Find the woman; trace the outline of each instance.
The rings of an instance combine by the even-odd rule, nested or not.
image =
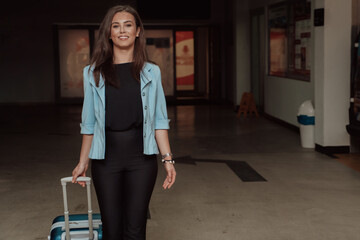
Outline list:
[[[160,150],[167,175],[162,187],[168,189],[174,184],[176,175],[168,138],[169,121],[167,117],[165,98],[161,83],[161,76],[159,67],[146,61],[144,29],[138,13],[131,6],[115,6],[108,11],[100,26],[98,38],[93,54],[90,66],[84,67],[84,100],[82,114],[81,132],[83,137],[79,163],[72,172],[74,183],[78,176],[84,176],[91,158],[91,172],[99,204],[103,225],[103,236],[105,240],[120,239],[145,239],[146,229],[147,211],[157,174],[157,164],[156,155]],[[84,187],[85,182],[77,182]]]

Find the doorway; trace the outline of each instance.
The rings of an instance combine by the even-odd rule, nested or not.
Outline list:
[[[156,27],[146,26],[146,46],[149,59],[160,67],[162,78],[162,82],[165,94],[168,100],[173,100],[177,102],[184,100],[189,101],[197,99],[208,99],[209,87],[208,35],[208,27]]]
[[[263,112],[264,108],[264,88],[265,64],[265,32],[265,19],[264,8],[258,8],[260,9],[255,9],[250,12],[250,25],[251,59],[251,92],[253,93],[256,105],[259,112]]]

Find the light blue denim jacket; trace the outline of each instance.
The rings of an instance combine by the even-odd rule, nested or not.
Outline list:
[[[161,75],[159,66],[146,62],[140,75],[140,87],[143,110],[143,124],[144,154],[150,155],[159,153],[155,137],[155,129],[169,129],[169,120],[167,116],[167,112],[165,98],[161,82]],[[99,87],[96,86],[93,74],[93,68],[89,70],[90,66],[86,66],[83,71],[84,93],[84,99],[82,113],[82,121],[80,124],[81,130],[81,134],[94,134],[89,155],[90,159],[105,159],[105,86],[103,78],[100,76]]]

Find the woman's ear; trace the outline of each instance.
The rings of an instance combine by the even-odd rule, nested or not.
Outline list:
[[[140,27],[137,27],[136,36],[137,37],[139,37],[140,31]]]

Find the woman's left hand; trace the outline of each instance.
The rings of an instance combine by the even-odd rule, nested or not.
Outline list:
[[[176,173],[175,169],[174,164],[166,162],[164,163],[164,167],[167,173],[167,176],[163,184],[163,188],[166,189],[167,187],[169,190],[174,183],[176,178]]]

